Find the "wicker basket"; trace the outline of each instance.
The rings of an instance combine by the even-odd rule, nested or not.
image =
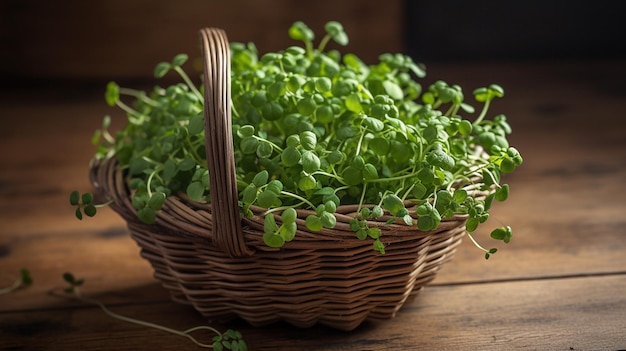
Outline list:
[[[415,297],[427,283],[431,281],[442,264],[450,259],[465,233],[465,215],[444,219],[437,230],[426,232],[401,224],[386,224],[387,217],[368,224],[382,229],[386,253],[382,255],[373,250],[371,240],[359,240],[349,228],[349,221],[356,210],[356,206],[340,206],[337,210],[337,226],[333,229],[310,232],[303,221],[310,212],[298,210],[298,231],[295,239],[280,249],[269,248],[263,241],[263,209],[253,208],[256,215],[252,218],[240,218],[235,177],[230,112],[230,57],[227,38],[221,29],[204,29],[200,32],[204,64],[206,142],[208,167],[210,174],[211,204],[193,202],[183,195],[169,196],[153,225],[144,224],[137,218],[124,172],[114,158],[93,162],[91,170],[92,182],[101,195],[114,200],[112,208],[126,220],[132,237],[141,248],[141,256],[148,260],[155,270],[155,275],[170,292],[174,301],[192,305],[211,321],[224,321],[240,317],[255,327],[283,320],[298,327],[308,327],[318,323],[342,330],[352,330],[366,320],[382,320],[394,317],[403,304]]]

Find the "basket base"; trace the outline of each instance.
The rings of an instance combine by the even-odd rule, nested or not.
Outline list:
[[[338,250],[332,248],[312,250],[287,247],[280,251],[257,251],[253,256],[232,258],[205,241],[187,239],[185,235],[173,235],[156,231],[154,227],[139,223],[129,223],[131,235],[141,248],[141,256],[150,262],[155,271],[155,276],[170,293],[173,300],[178,303],[191,305],[208,320],[221,323],[241,318],[252,326],[259,327],[283,321],[300,328],[307,328],[318,324],[345,331],[353,330],[365,321],[379,321],[393,318],[405,303],[412,301],[435,276],[442,264],[450,259],[465,233],[463,220],[457,225],[435,234],[396,242],[389,245],[384,255],[375,252],[369,243],[354,239],[364,247]]]

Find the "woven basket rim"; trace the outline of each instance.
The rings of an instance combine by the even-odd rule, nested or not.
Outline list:
[[[200,226],[204,225],[211,228],[213,216],[213,207],[210,203],[191,200],[184,193],[170,194],[165,200],[162,210],[157,212],[157,219],[153,226],[154,230],[163,234],[168,233],[174,236],[182,236],[198,242],[214,243],[215,239],[214,233]],[[100,193],[99,196],[115,200],[110,206],[128,222],[143,224],[136,215],[137,210],[132,206],[131,193],[124,170],[120,168],[115,157],[92,161],[91,172],[92,183]],[[356,205],[349,204],[337,206],[337,223],[336,227],[344,230],[322,228],[319,232],[312,232],[306,228],[304,221],[307,215],[315,213],[314,209],[297,209],[297,219],[298,231],[293,241],[285,243],[286,247],[292,246],[299,241],[316,241],[343,242],[351,240],[359,241],[354,232],[350,230],[347,221],[353,217]],[[421,231],[416,225],[410,226],[397,219],[396,223],[386,223],[391,216],[386,210],[385,216],[376,220],[368,219],[367,222],[370,227],[377,227],[381,230],[386,241],[393,241],[394,237],[415,236],[426,236],[448,229],[466,221],[469,215],[465,214],[456,214],[451,217],[443,217],[438,228],[430,231]],[[264,216],[266,209],[256,206],[250,207],[255,216],[251,218],[241,216],[240,226],[246,245],[251,246],[251,250],[276,251],[280,249],[267,246],[262,240]],[[280,213],[273,213],[277,222],[280,223]],[[363,205],[371,208],[374,204],[367,204]],[[113,185],[106,184],[112,180]]]

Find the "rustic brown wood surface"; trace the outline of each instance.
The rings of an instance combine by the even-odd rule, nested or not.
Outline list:
[[[453,261],[446,264],[433,283],[389,321],[365,324],[351,332],[340,332],[319,326],[305,330],[281,324],[255,329],[242,322],[214,326],[221,330],[232,328],[242,332],[250,350],[626,350],[626,208],[624,184],[626,177],[626,62],[556,62],[548,63],[432,65],[428,75],[461,84],[467,90],[496,81],[505,87],[506,98],[495,102],[492,111],[506,113],[514,129],[512,144],[520,149],[526,161],[516,173],[506,178],[511,187],[511,197],[504,203],[496,204],[488,225],[476,235],[488,244],[487,229],[502,222],[512,225],[516,233],[512,241],[486,262],[467,239],[460,247]],[[168,294],[156,281],[147,262],[140,258],[136,244],[129,238],[123,221],[106,208],[96,218],[78,222],[66,200],[71,189],[89,190],[87,166],[94,151],[88,141],[105,114],[119,114],[105,105],[100,93],[58,90],[25,94],[3,93],[0,115],[0,288],[12,284],[22,267],[31,270],[34,285],[0,296],[0,350],[175,350],[196,348],[189,340],[157,330],[125,323],[106,316],[98,307],[73,300],[62,293],[62,273],[69,271],[86,280],[83,295],[104,301],[114,312],[181,330],[207,323],[192,308],[170,302]],[[213,335],[198,333],[194,335],[207,343]]]

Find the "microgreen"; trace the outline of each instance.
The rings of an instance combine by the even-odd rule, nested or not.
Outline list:
[[[98,306],[101,310],[111,318],[133,324],[151,328],[183,337],[187,338],[199,347],[208,348],[218,351],[224,350],[243,351],[247,351],[247,346],[240,332],[229,329],[223,333],[209,326],[199,326],[181,331],[157,324],[128,317],[118,314],[112,311],[101,301],[84,296],[79,289],[85,283],[84,279],[77,279],[73,273],[67,272],[62,275],[63,280],[69,285],[64,290],[67,296],[82,301],[82,302]],[[210,344],[204,343],[196,339],[192,334],[199,331],[207,331],[216,334],[212,339]]]
[[[14,282],[14,283],[9,286],[4,288],[0,288],[0,295],[7,294],[19,289],[25,287],[32,285],[33,281],[29,270],[24,268],[20,270],[20,274],[18,278]]]
[[[402,223],[427,231],[435,229],[443,218],[459,214],[468,216],[466,227],[473,242],[489,257],[496,249],[483,249],[471,234],[488,219],[493,200],[504,201],[509,197],[509,185],[500,183],[502,174],[512,172],[524,162],[519,151],[509,145],[508,136],[512,131],[504,114],[490,115],[490,109],[496,99],[504,97],[504,89],[496,83],[475,89],[472,94],[479,114],[471,119],[476,107],[466,101],[462,87],[439,80],[427,85],[421,80],[426,74],[425,67],[403,54],[382,54],[376,64],[366,64],[355,55],[327,49],[329,42],[345,47],[350,40],[339,22],[329,22],[316,48],[314,31],[302,22],[296,22],[288,30],[289,37],[300,43],[281,51],[260,54],[254,44],[231,43],[231,92],[234,151],[240,207],[244,216],[253,216],[252,205],[264,208],[264,241],[269,246],[282,247],[296,236],[295,210],[304,209],[312,211],[303,224],[311,231],[335,228],[337,206],[355,204],[359,209],[350,226],[360,240],[372,240],[374,250],[385,253],[385,237],[368,222],[390,214],[389,223]],[[154,88],[150,94],[120,87],[115,83],[108,84],[105,96],[107,103],[124,110],[128,117],[128,125],[113,137],[107,131],[107,123],[103,124],[97,158],[115,157],[128,176],[133,204],[141,221],[153,224],[165,199],[172,194],[185,193],[191,200],[208,202],[210,193],[204,141],[203,100],[199,90],[182,69],[188,56],[180,54],[171,61],[158,64],[154,72],[157,78],[175,70],[184,83]],[[93,200],[74,192],[70,199],[78,217],[95,214]],[[490,235],[493,239],[508,243],[513,230],[499,228]],[[476,190],[490,193],[485,199],[472,196]]]
[[[75,190],[70,193],[69,199],[70,205],[76,207],[75,211],[75,215],[79,220],[83,220],[83,214],[89,217],[93,217],[97,212],[98,208],[107,206],[113,201],[109,201],[101,204],[94,204],[94,197],[92,193],[85,193],[81,194]]]

